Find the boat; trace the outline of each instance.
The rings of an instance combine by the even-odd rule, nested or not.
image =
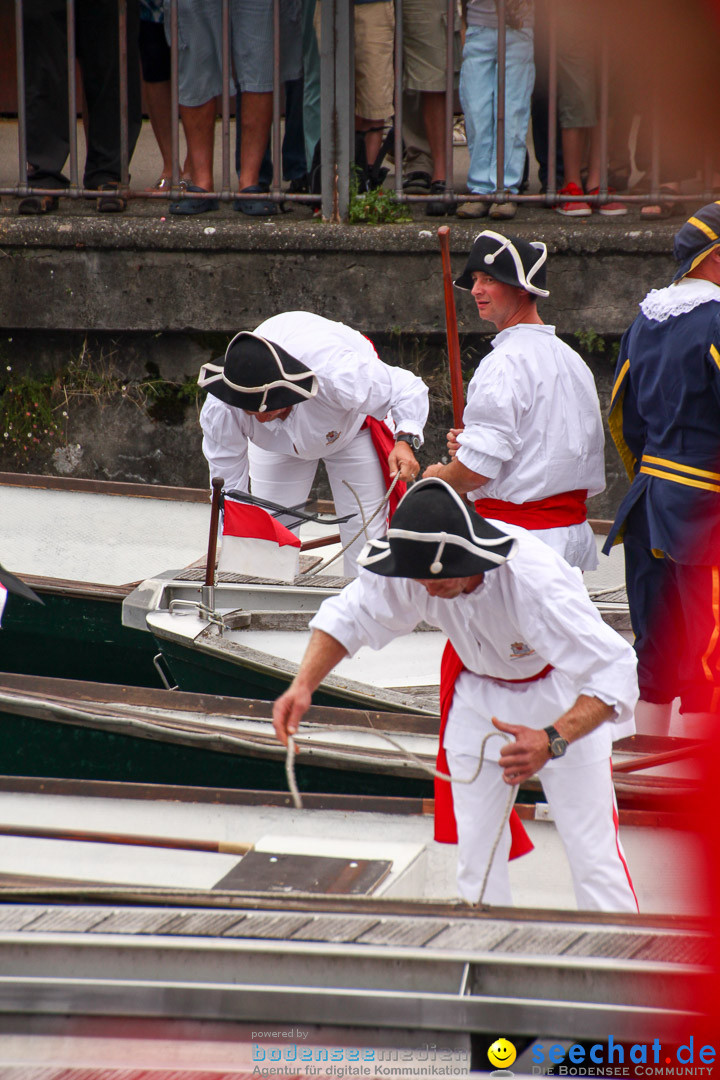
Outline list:
[[[0,559],[42,598],[44,607],[13,599],[7,604],[2,623],[2,669],[19,673],[156,687],[164,685],[153,660],[158,651],[143,627],[122,623],[122,603],[144,580],[171,579],[188,567],[184,588],[192,598],[199,592],[198,575],[191,567],[208,548],[208,490],[0,472],[0,498],[3,510],[0,531]],[[173,595],[182,596],[183,585],[177,585]],[[314,534],[310,531],[306,541],[312,546]]]
[[[318,603],[347,582],[307,570],[290,585],[219,573],[212,618],[200,609],[200,582],[204,568],[195,569],[194,607],[177,600],[190,597],[187,571],[168,579],[145,582],[123,602],[123,624],[140,630],[144,625],[154,638],[165,673],[165,685],[187,691],[273,699],[283,692],[295,675],[310,638],[308,623]],[[363,649],[353,657],[346,657],[320,685],[313,698],[316,703],[330,706],[366,708],[437,715],[439,710],[439,671],[446,638],[440,631],[422,624],[410,634],[398,637],[379,652]],[[602,617],[620,633],[631,638],[622,553],[614,552],[611,559],[604,558],[599,571],[585,575],[586,586]],[[609,523],[595,522],[598,545]]]
[[[0,676],[0,710],[3,732],[3,767],[6,774],[129,783],[186,784],[211,788],[260,788],[287,793],[286,749],[276,740],[271,722],[272,704],[266,701],[28,676],[6,673]],[[312,705],[298,733],[295,772],[300,793],[359,794],[433,800],[432,772],[437,754],[437,717]],[[677,812],[697,788],[699,744],[689,739],[636,735],[616,743],[613,756],[615,788],[621,811]],[[528,816],[542,800],[540,783],[534,778],[520,788],[521,813]]]
[[[712,984],[712,941],[697,887],[696,836],[670,820],[626,827],[622,836],[641,899],[641,916],[573,911],[570,883],[551,824],[538,818],[528,825],[537,850],[511,866],[517,908],[472,908],[453,899],[455,850],[431,841],[431,822],[422,805],[347,796],[314,797],[303,810],[289,808],[280,794],[139,785],[120,791],[115,784],[0,778],[0,1062],[55,1080],[69,1067],[158,1078],[192,1075],[236,1077],[271,1075],[384,1077],[469,1075],[471,1060],[501,1033],[520,1048],[514,1075],[530,1074],[533,1049],[561,1039],[645,1043],[676,1047],[698,1025],[697,994]],[[360,1074],[348,1070],[359,1046],[371,1068]]]

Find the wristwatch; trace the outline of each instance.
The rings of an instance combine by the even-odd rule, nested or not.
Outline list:
[[[420,439],[417,435],[412,435],[404,432],[400,432],[395,434],[395,442],[406,442],[412,449],[416,453],[421,449],[422,443]]]
[[[551,758],[555,759],[564,756],[569,744],[567,740],[563,738],[554,726],[550,725],[543,729],[548,736],[549,751]]]

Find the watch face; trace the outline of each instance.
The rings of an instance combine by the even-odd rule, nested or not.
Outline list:
[[[558,736],[552,740],[550,745],[551,749],[551,754],[553,758],[561,757],[565,754],[568,744],[564,738]]]

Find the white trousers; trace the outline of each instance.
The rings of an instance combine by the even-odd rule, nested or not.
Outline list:
[[[540,778],[570,865],[578,909],[616,912],[637,912],[638,906],[618,833],[618,816],[609,760],[543,770]],[[496,762],[486,760],[478,777],[472,784],[453,783],[453,801],[458,830],[458,855],[457,884],[459,896],[471,903],[477,903],[494,842],[507,805],[509,789],[502,779],[502,770]],[[494,856],[483,898],[484,903],[505,906],[512,905],[509,872],[510,827],[506,825]],[[478,757],[446,750],[449,770],[454,779],[471,777],[478,766]]]
[[[352,512],[353,517],[339,528],[342,545],[346,544],[362,527],[362,519],[357,500],[344,481],[348,482],[357,494],[366,518],[370,517],[387,493],[379,459],[368,430],[363,428],[346,447],[325,458],[306,459],[267,450],[249,442],[248,449],[252,494],[286,506],[295,505],[308,498],[320,459],[324,461],[338,517]],[[366,537],[362,534],[344,555],[344,574],[349,577],[357,577],[358,569],[356,559],[365,542]],[[367,531],[370,538],[384,535],[387,527],[387,512],[385,507],[370,524]],[[286,525],[293,518],[281,517],[280,521]]]

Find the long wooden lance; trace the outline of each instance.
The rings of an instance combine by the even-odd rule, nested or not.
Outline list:
[[[438,228],[438,236],[441,250],[443,277],[447,341],[453,411],[454,426],[458,428],[462,427],[464,407],[464,390],[462,374],[459,339],[451,268],[449,239],[450,229],[446,224]]]

